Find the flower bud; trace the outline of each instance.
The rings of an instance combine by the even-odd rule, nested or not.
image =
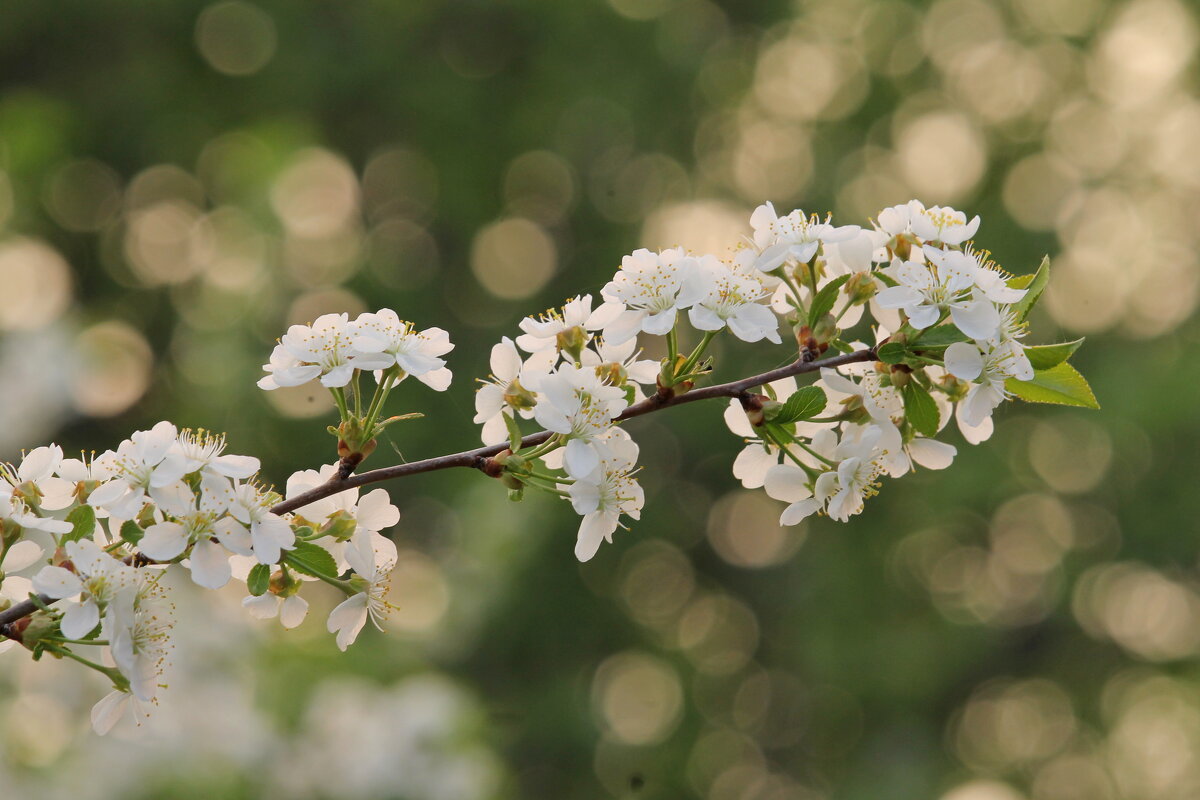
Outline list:
[[[536,397],[530,392],[522,386],[518,380],[514,380],[506,388],[503,395],[504,402],[509,406],[515,409],[522,410],[526,410],[534,408],[537,402]]]
[[[557,345],[560,350],[570,355],[574,361],[579,361],[583,349],[587,344],[588,336],[585,330],[580,326],[574,326],[557,333]]]
[[[946,394],[948,400],[952,402],[957,402],[963,399],[969,390],[969,383],[962,381],[947,373],[939,382],[939,384]]]
[[[865,304],[878,290],[877,284],[870,272],[864,271],[853,274],[844,285],[844,290],[849,298],[851,304],[858,305]]]
[[[901,234],[894,237],[888,242],[887,247],[894,255],[902,260],[910,260],[913,246],[919,246],[920,240],[912,234]]]
[[[910,382],[912,369],[903,364],[891,365],[890,376],[890,381],[892,386],[898,389],[902,389]]]
[[[817,342],[822,352],[827,349],[828,343],[836,339],[839,332],[836,320],[833,315],[827,313],[820,318],[812,330],[812,336]]]
[[[331,536],[338,541],[346,541],[352,538],[357,528],[357,522],[353,516],[347,512],[341,511],[331,517],[322,528],[322,533]]]
[[[505,486],[514,491],[523,490],[524,486],[523,482],[513,474],[506,472],[501,478],[501,479]]]
[[[57,620],[51,615],[43,611],[37,611],[26,618],[27,622],[23,627],[18,624],[14,624],[20,634],[20,641],[26,647],[32,650],[36,644],[47,637],[56,635],[60,632]]]
[[[754,394],[756,395],[748,395],[741,398],[741,403],[748,420],[752,426],[757,427],[763,425],[766,421],[766,414],[765,410],[768,403],[771,402],[767,396]]]
[[[301,582],[282,570],[277,570],[271,577],[269,581],[268,590],[271,594],[284,598],[286,598],[298,593],[301,587]]]

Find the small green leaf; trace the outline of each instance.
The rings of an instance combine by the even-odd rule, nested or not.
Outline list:
[[[502,412],[503,417],[509,434],[509,447],[514,452],[518,451],[523,437],[518,424],[515,419],[515,415]]]
[[[931,349],[945,347],[953,343],[970,341],[968,337],[954,325],[946,324],[924,330],[915,340],[910,341],[910,346],[916,349]]]
[[[337,573],[336,563],[331,555],[323,548],[315,544],[307,542],[301,542],[292,550],[285,552],[283,560],[286,564],[299,572],[314,577],[336,577]]]
[[[809,312],[809,319],[810,325],[815,325],[820,318],[831,311],[836,301],[839,290],[851,276],[847,274],[837,277],[824,286],[814,297]]]
[[[779,410],[778,414],[769,421],[778,424],[788,424],[814,417],[823,411],[827,403],[826,395],[821,389],[815,386],[806,386],[793,393]]]
[[[1050,263],[1048,257],[1044,257],[1036,272],[1031,276],[1018,276],[1010,280],[1007,284],[1012,288],[1023,288],[1027,289],[1025,296],[1019,301],[1013,305],[1018,321],[1025,321],[1036,304],[1048,283],[1050,276]]]
[[[144,531],[141,527],[131,520],[127,520],[122,524],[119,532],[121,539],[132,545],[137,545],[144,535]]]
[[[73,529],[59,540],[63,543],[70,541],[79,541],[86,538],[90,538],[94,535],[96,522],[95,513],[92,507],[87,505],[81,505],[70,512],[65,520],[73,525]]]
[[[903,362],[908,354],[908,349],[906,345],[899,342],[887,342],[879,347],[875,352],[879,360],[888,364],[897,364]]]
[[[1066,361],[1080,346],[1085,341],[1081,338],[1070,342],[1030,347],[1025,348],[1025,352],[1035,370],[1046,370]]]
[[[1020,381],[1010,377],[1005,383],[1006,389],[1019,398],[1028,402],[1039,403],[1057,404],[1096,409],[1100,407],[1086,379],[1070,364],[1063,362],[1049,369],[1036,371],[1033,379],[1029,381]]]
[[[256,597],[261,596],[266,593],[269,587],[270,577],[270,568],[268,565],[259,563],[254,565],[251,569],[247,577],[247,587],[250,594]]]
[[[937,434],[940,424],[940,414],[936,403],[928,391],[917,380],[910,380],[903,390],[903,398],[906,417],[916,431],[927,437],[932,437]]]

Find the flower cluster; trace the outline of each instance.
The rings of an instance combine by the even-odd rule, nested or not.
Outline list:
[[[712,338],[725,328],[741,341],[781,343],[780,325],[791,327],[802,363],[829,351],[869,353],[875,360],[856,359],[836,369],[824,368],[816,385],[799,390],[793,377],[767,385],[764,395],[744,395],[732,401],[725,421],[748,442],[732,466],[737,479],[788,504],[780,519],[789,525],[817,512],[843,522],[861,511],[884,477],[900,478],[917,467],[942,470],[951,464],[957,449],[935,438],[953,415],[968,442],[977,443],[991,435],[991,411],[1036,374],[1023,346],[1029,279],[1012,279],[970,243],[981,222],[951,208],[927,207],[916,201],[881,211],[871,227],[843,226],[796,209],[782,216],[767,202],[750,215],[751,235],[725,259],[675,248],[656,252],[640,249],[625,257],[594,310],[591,296],[576,297],[559,309],[522,321],[518,340],[503,339],[492,351],[492,376],[478,391],[475,405],[485,444],[510,443],[496,458],[491,473],[504,479],[518,499],[525,487],[542,489],[566,498],[583,518],[577,538],[576,556],[587,561],[625,516],[636,519],[644,499],[635,478],[637,445],[615,424],[652,381],[659,403],[679,397],[712,368],[704,354]],[[667,358],[660,363],[637,359],[638,336],[664,336]],[[519,423],[532,419],[548,432],[525,447]],[[873,323],[865,344],[844,337],[869,312]],[[685,319],[699,340],[689,355],[679,351]]]
[[[195,583],[207,589],[219,589],[235,578],[247,584],[246,607],[256,617],[279,615],[286,628],[300,624],[308,610],[299,593],[302,583],[319,579],[338,586],[348,598],[329,615],[328,627],[342,650],[354,640],[368,616],[378,624],[389,608],[386,597],[396,547],[378,532],[396,524],[400,514],[380,488],[359,499],[354,489],[307,506],[303,515],[272,513],[281,496],[255,482],[258,459],[224,453],[224,438],[205,431],[180,430],[166,421],[136,433],[113,450],[85,459],[67,459],[56,444],[28,452],[18,466],[0,465],[0,572],[5,609],[32,595],[39,610],[13,624],[3,635],[39,654],[46,652],[80,661],[110,677],[115,689],[93,708],[93,727],[104,734],[127,712],[139,721],[156,701],[169,655],[174,606],[162,577],[170,569],[186,569]],[[293,496],[328,480],[336,467],[296,473],[288,482],[288,494]],[[96,647],[109,667],[78,653],[78,649]]]

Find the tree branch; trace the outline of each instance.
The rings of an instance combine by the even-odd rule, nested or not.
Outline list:
[[[713,398],[740,398],[751,389],[784,378],[858,362],[871,361],[877,357],[873,348],[819,360],[806,360],[802,358],[783,367],[740,380],[691,390],[683,394],[657,393],[627,408],[613,421],[621,421],[651,413],[670,407]],[[271,509],[275,514],[284,514],[351,488],[421,473],[456,467],[481,468],[489,458],[507,449],[507,444],[499,444],[351,475],[343,479],[336,475],[324,484],[278,504]],[[15,638],[12,624],[36,611],[40,608],[33,600],[25,600],[0,613],[0,638]],[[545,442],[553,434],[547,430],[522,438],[522,449]],[[38,599],[44,604],[52,603],[54,599],[41,594]]]
[[[871,348],[815,361],[800,359],[783,367],[737,381],[692,390],[680,395],[655,394],[629,407],[613,421],[620,421],[691,402],[721,397],[738,398],[751,389],[784,378],[852,363],[876,360],[875,349]],[[336,475],[324,484],[274,506],[271,510],[277,514],[285,514],[324,498],[352,488],[415,474],[457,467],[481,468],[487,459],[507,449],[507,444],[499,444],[404,464],[381,468],[353,475],[343,479]],[[521,444],[523,448],[543,443],[553,435],[549,430],[523,437]]]

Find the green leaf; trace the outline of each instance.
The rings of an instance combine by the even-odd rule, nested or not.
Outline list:
[[[1048,257],[1044,257],[1036,272],[1031,276],[1018,276],[1008,281],[1008,285],[1013,288],[1027,288],[1026,295],[1019,301],[1013,305],[1018,321],[1025,321],[1036,304],[1048,283],[1050,276],[1050,263]]]
[[[848,274],[837,277],[824,286],[814,297],[809,312],[809,324],[815,326],[816,322],[824,315],[830,312],[836,302],[838,293],[850,276]]]
[[[806,386],[793,393],[779,410],[778,414],[770,421],[777,424],[787,424],[811,418],[822,412],[826,406],[827,400],[825,393],[819,388],[814,386]]]
[[[250,594],[255,597],[262,596],[268,590],[270,581],[270,568],[268,565],[259,563],[254,565],[251,569],[247,577],[247,587]]]
[[[931,349],[945,347],[953,343],[970,341],[968,337],[953,325],[947,324],[927,329],[914,340],[910,341],[910,346],[915,349]]]
[[[903,398],[906,417],[916,431],[927,437],[932,437],[936,435],[939,429],[940,421],[940,414],[936,403],[928,391],[917,380],[910,380],[903,390]]]
[[[518,424],[515,419],[515,415],[502,412],[503,417],[509,434],[509,447],[514,452],[518,451],[523,437]]]
[[[1035,370],[1046,370],[1065,362],[1080,346],[1085,340],[1081,338],[1070,342],[1030,347],[1025,348],[1025,352]]]
[[[137,545],[144,535],[144,530],[136,523],[131,520],[127,520],[122,525],[119,532],[121,539],[132,545]]]
[[[93,508],[87,505],[81,505],[70,512],[65,520],[73,525],[72,530],[64,535],[59,542],[79,541],[86,538],[91,538],[95,532],[96,517]]]
[[[285,551],[283,561],[298,572],[314,577],[336,577],[337,573],[336,563],[331,555],[323,548],[315,544],[307,542],[300,542],[293,550]]]
[[[1033,379],[1029,381],[1020,381],[1010,377],[1005,383],[1006,389],[1015,396],[1027,402],[1057,404],[1096,409],[1100,407],[1086,379],[1070,364],[1063,362],[1049,369],[1036,371]]]
[[[877,356],[880,361],[889,364],[897,364],[903,362],[908,354],[908,349],[906,345],[899,342],[887,342],[879,347],[876,351]]]

